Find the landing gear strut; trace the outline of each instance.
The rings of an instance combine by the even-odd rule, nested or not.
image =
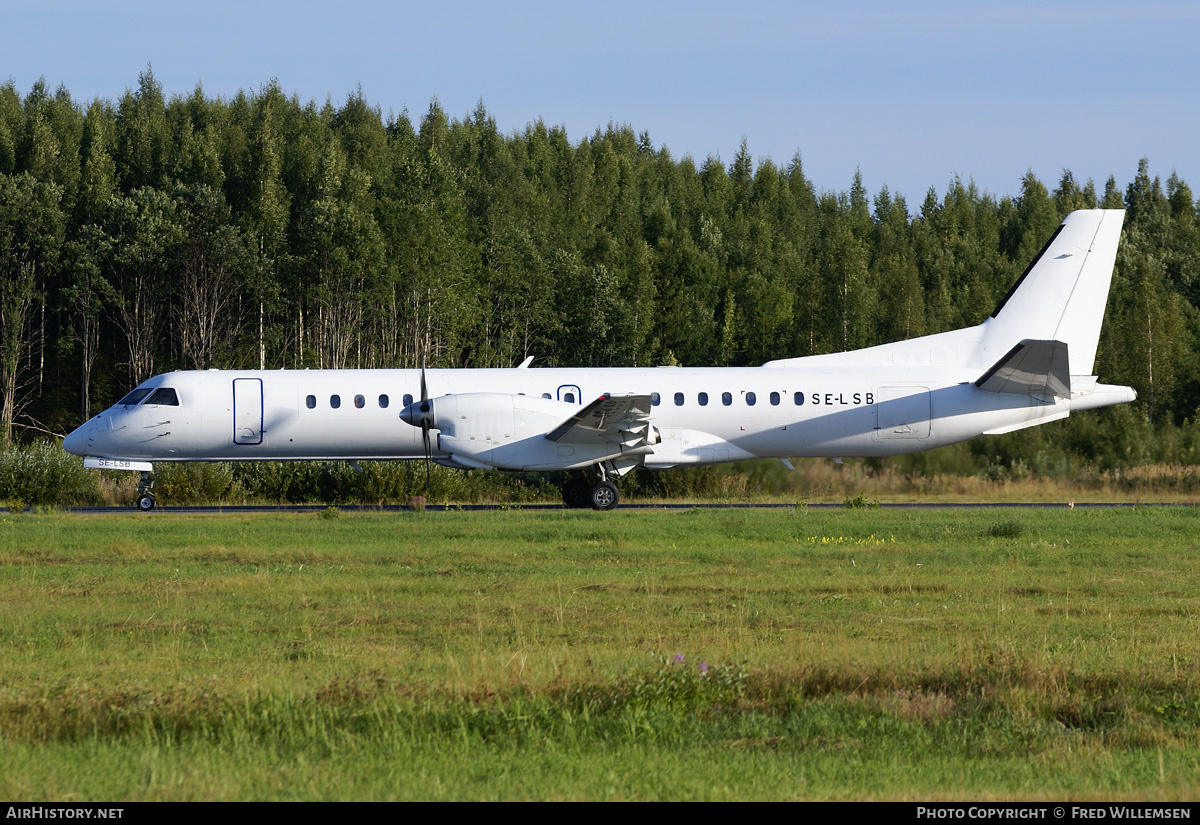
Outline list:
[[[152,491],[154,483],[152,472],[142,472],[140,477],[136,501],[136,505],[138,509],[144,512],[148,512],[154,508],[156,503],[156,498]]]

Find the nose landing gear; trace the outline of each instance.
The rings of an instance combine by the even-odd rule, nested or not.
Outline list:
[[[149,512],[155,507],[156,499],[152,491],[154,483],[152,472],[142,472],[140,477],[136,501],[137,508],[143,512]]]

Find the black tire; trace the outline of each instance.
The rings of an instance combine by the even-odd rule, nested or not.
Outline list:
[[[562,488],[563,501],[570,508],[584,508],[590,506],[590,497],[591,485],[584,478],[574,478],[567,481]]]
[[[144,512],[148,512],[154,508],[156,502],[154,496],[147,494],[143,494],[138,497],[136,503],[137,508]]]
[[[619,492],[615,485],[607,481],[601,481],[591,487],[589,498],[592,509],[605,511],[614,509],[619,501]]]

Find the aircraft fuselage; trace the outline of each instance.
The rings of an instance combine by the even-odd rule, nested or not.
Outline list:
[[[502,393],[558,401],[566,412],[609,392],[651,395],[653,424],[662,439],[645,461],[648,466],[702,465],[756,457],[877,456],[914,452],[961,441],[985,432],[1035,424],[1065,416],[1071,408],[1068,399],[1046,404],[1027,395],[999,395],[978,389],[972,382],[980,371],[947,368],[892,369],[883,381],[877,368],[853,367],[832,370],[785,368],[519,369],[429,370],[425,376],[432,394]],[[67,450],[89,456],[160,461],[304,459],[424,459],[421,431],[399,419],[400,411],[419,397],[420,370],[179,371],[158,376],[140,385],[144,388],[172,387],[179,405],[142,404],[109,408],[67,437]],[[545,436],[516,420],[496,422],[493,435],[499,447]],[[432,444],[434,458],[449,459],[435,435]],[[527,469],[514,461],[506,469]]]

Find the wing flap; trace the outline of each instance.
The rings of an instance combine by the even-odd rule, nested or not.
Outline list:
[[[1025,394],[1046,399],[1071,397],[1070,368],[1067,343],[1053,340],[1022,340],[974,383],[978,388],[990,392],[1012,394]]]
[[[649,395],[630,395],[616,396],[606,393],[582,408],[576,413],[546,435],[549,440],[562,443],[579,444],[595,444],[599,443],[618,444],[632,447],[649,444],[651,399]]]

